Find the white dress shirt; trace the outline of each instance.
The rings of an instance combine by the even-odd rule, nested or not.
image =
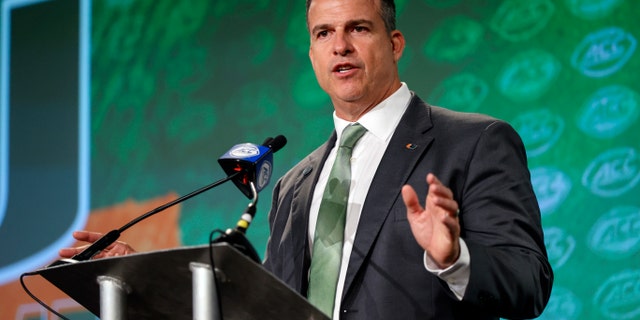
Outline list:
[[[351,167],[352,178],[347,208],[341,267],[337,287],[333,318],[337,320],[340,310],[340,303],[343,290],[347,267],[355,238],[357,227],[363,206],[372,180],[392,136],[411,99],[411,94],[406,84],[402,83],[401,87],[394,93],[360,118],[357,122],[368,130],[352,150]],[[431,261],[425,251],[424,259],[425,269],[446,281],[454,294],[461,300],[468,283],[470,260],[469,253],[464,241],[460,238],[461,250],[460,257],[455,264],[444,270],[437,268]],[[314,192],[310,210],[309,227],[309,242],[312,249],[319,208],[328,177],[336,157],[337,148],[333,147],[324,165]],[[334,110],[333,117],[338,142],[345,127],[352,123],[337,117]],[[399,190],[389,190],[389,192],[399,192]]]

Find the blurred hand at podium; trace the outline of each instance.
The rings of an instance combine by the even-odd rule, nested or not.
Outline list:
[[[100,239],[104,234],[97,232],[82,230],[73,232],[73,236],[77,241],[89,243],[88,244],[81,246],[69,248],[63,248],[58,251],[61,258],[71,258],[85,249],[91,244]],[[100,252],[93,256],[93,259],[115,256],[121,256],[137,252],[128,243],[121,241],[116,241]]]

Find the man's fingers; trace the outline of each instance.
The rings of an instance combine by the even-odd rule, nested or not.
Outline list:
[[[59,256],[66,258],[70,258],[77,254],[81,252],[89,246],[80,246],[82,247],[68,248],[63,248],[59,250]]]
[[[411,186],[407,185],[404,185],[401,191],[404,203],[409,213],[413,213],[422,212],[423,210],[422,206],[420,205],[418,197],[415,191]]]
[[[427,180],[429,187],[429,193],[449,198],[453,198],[453,192],[446,186],[434,175],[430,173],[430,174],[427,175]]]
[[[81,230],[82,231],[77,231],[73,232],[73,236],[76,240],[81,241],[92,243],[97,241],[98,240],[104,235],[103,233],[87,231]]]
[[[66,258],[69,258],[75,255],[76,251],[74,248],[64,248],[59,250],[59,256]]]
[[[428,203],[429,201],[435,206],[441,208],[446,211],[448,215],[454,218],[458,218],[459,210],[458,202],[453,199],[453,193],[451,189],[446,186],[434,175],[430,173],[427,176],[427,181],[429,184]]]

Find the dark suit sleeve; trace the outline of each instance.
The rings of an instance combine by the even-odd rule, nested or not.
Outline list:
[[[489,125],[479,136],[467,164],[467,174],[460,193],[462,237],[468,246],[471,258],[470,277],[463,301],[507,318],[525,318],[538,316],[543,310],[549,298],[553,280],[553,274],[548,261],[542,233],[539,208],[531,183],[524,146],[520,138],[513,128],[504,122],[497,121]]]

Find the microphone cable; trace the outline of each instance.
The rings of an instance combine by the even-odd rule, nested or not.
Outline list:
[[[31,272],[28,272],[21,274],[20,278],[20,283],[24,291],[35,301],[47,310],[55,315],[61,319],[66,320],[71,320],[58,312],[48,305],[43,301],[35,296],[28,288],[25,283],[24,280],[25,277],[30,276],[40,275],[40,271],[35,271]]]

